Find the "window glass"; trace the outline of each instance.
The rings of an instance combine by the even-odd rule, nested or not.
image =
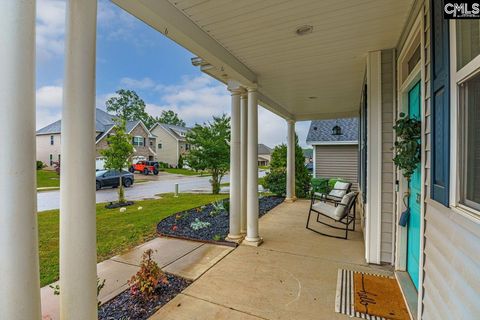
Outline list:
[[[474,208],[480,210],[480,76],[479,74],[461,85],[461,108],[464,112],[464,116],[463,135],[462,134],[463,142],[464,171],[463,178],[463,200],[464,204]]]
[[[158,145],[158,149],[162,149],[162,144],[160,142]]]
[[[144,144],[144,138],[140,136],[135,136],[133,139],[133,145],[138,146],[143,146]]]
[[[469,20],[468,18],[464,20],[457,20],[456,25],[457,47],[457,70],[459,70],[465,66],[477,56],[480,54],[480,20],[476,19]]]

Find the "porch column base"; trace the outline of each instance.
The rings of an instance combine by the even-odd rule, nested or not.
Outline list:
[[[250,246],[256,247],[260,246],[263,242],[263,238],[260,237],[256,238],[250,238],[247,237],[243,240],[242,244]]]
[[[241,234],[239,235],[233,235],[229,234],[225,239],[225,241],[231,242],[233,243],[240,244],[244,238],[246,236]]]
[[[297,197],[295,196],[287,198],[283,201],[286,203],[292,203],[296,201],[297,199]]]

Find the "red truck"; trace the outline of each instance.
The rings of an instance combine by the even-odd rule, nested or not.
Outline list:
[[[159,172],[158,162],[150,161],[139,161],[136,163],[131,165],[130,169],[128,170],[132,173],[139,172],[144,174],[145,175],[152,173],[157,176]]]

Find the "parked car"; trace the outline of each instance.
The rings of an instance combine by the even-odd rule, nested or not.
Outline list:
[[[120,171],[114,170],[100,170],[96,172],[96,190],[106,187],[113,187],[115,188],[119,186],[120,178],[122,179],[122,183],[124,187],[129,187],[133,185],[134,181],[134,175],[129,172],[124,170]]]
[[[153,173],[154,175],[158,175],[159,171],[159,166],[158,162],[152,161],[140,161],[136,163],[135,163],[130,166],[129,171],[132,173],[139,172],[145,174],[143,175],[148,175],[149,173]]]

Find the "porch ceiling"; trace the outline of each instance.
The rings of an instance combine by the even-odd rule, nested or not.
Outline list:
[[[283,117],[304,120],[356,115],[365,71],[366,55],[368,51],[395,47],[413,0],[384,0],[380,3],[375,0],[260,0],[112,0],[117,4],[180,44],[212,65],[206,72],[224,82],[231,77],[247,85],[257,82],[261,100],[265,106]],[[313,26],[313,32],[302,36],[296,34],[296,28],[305,25]]]

